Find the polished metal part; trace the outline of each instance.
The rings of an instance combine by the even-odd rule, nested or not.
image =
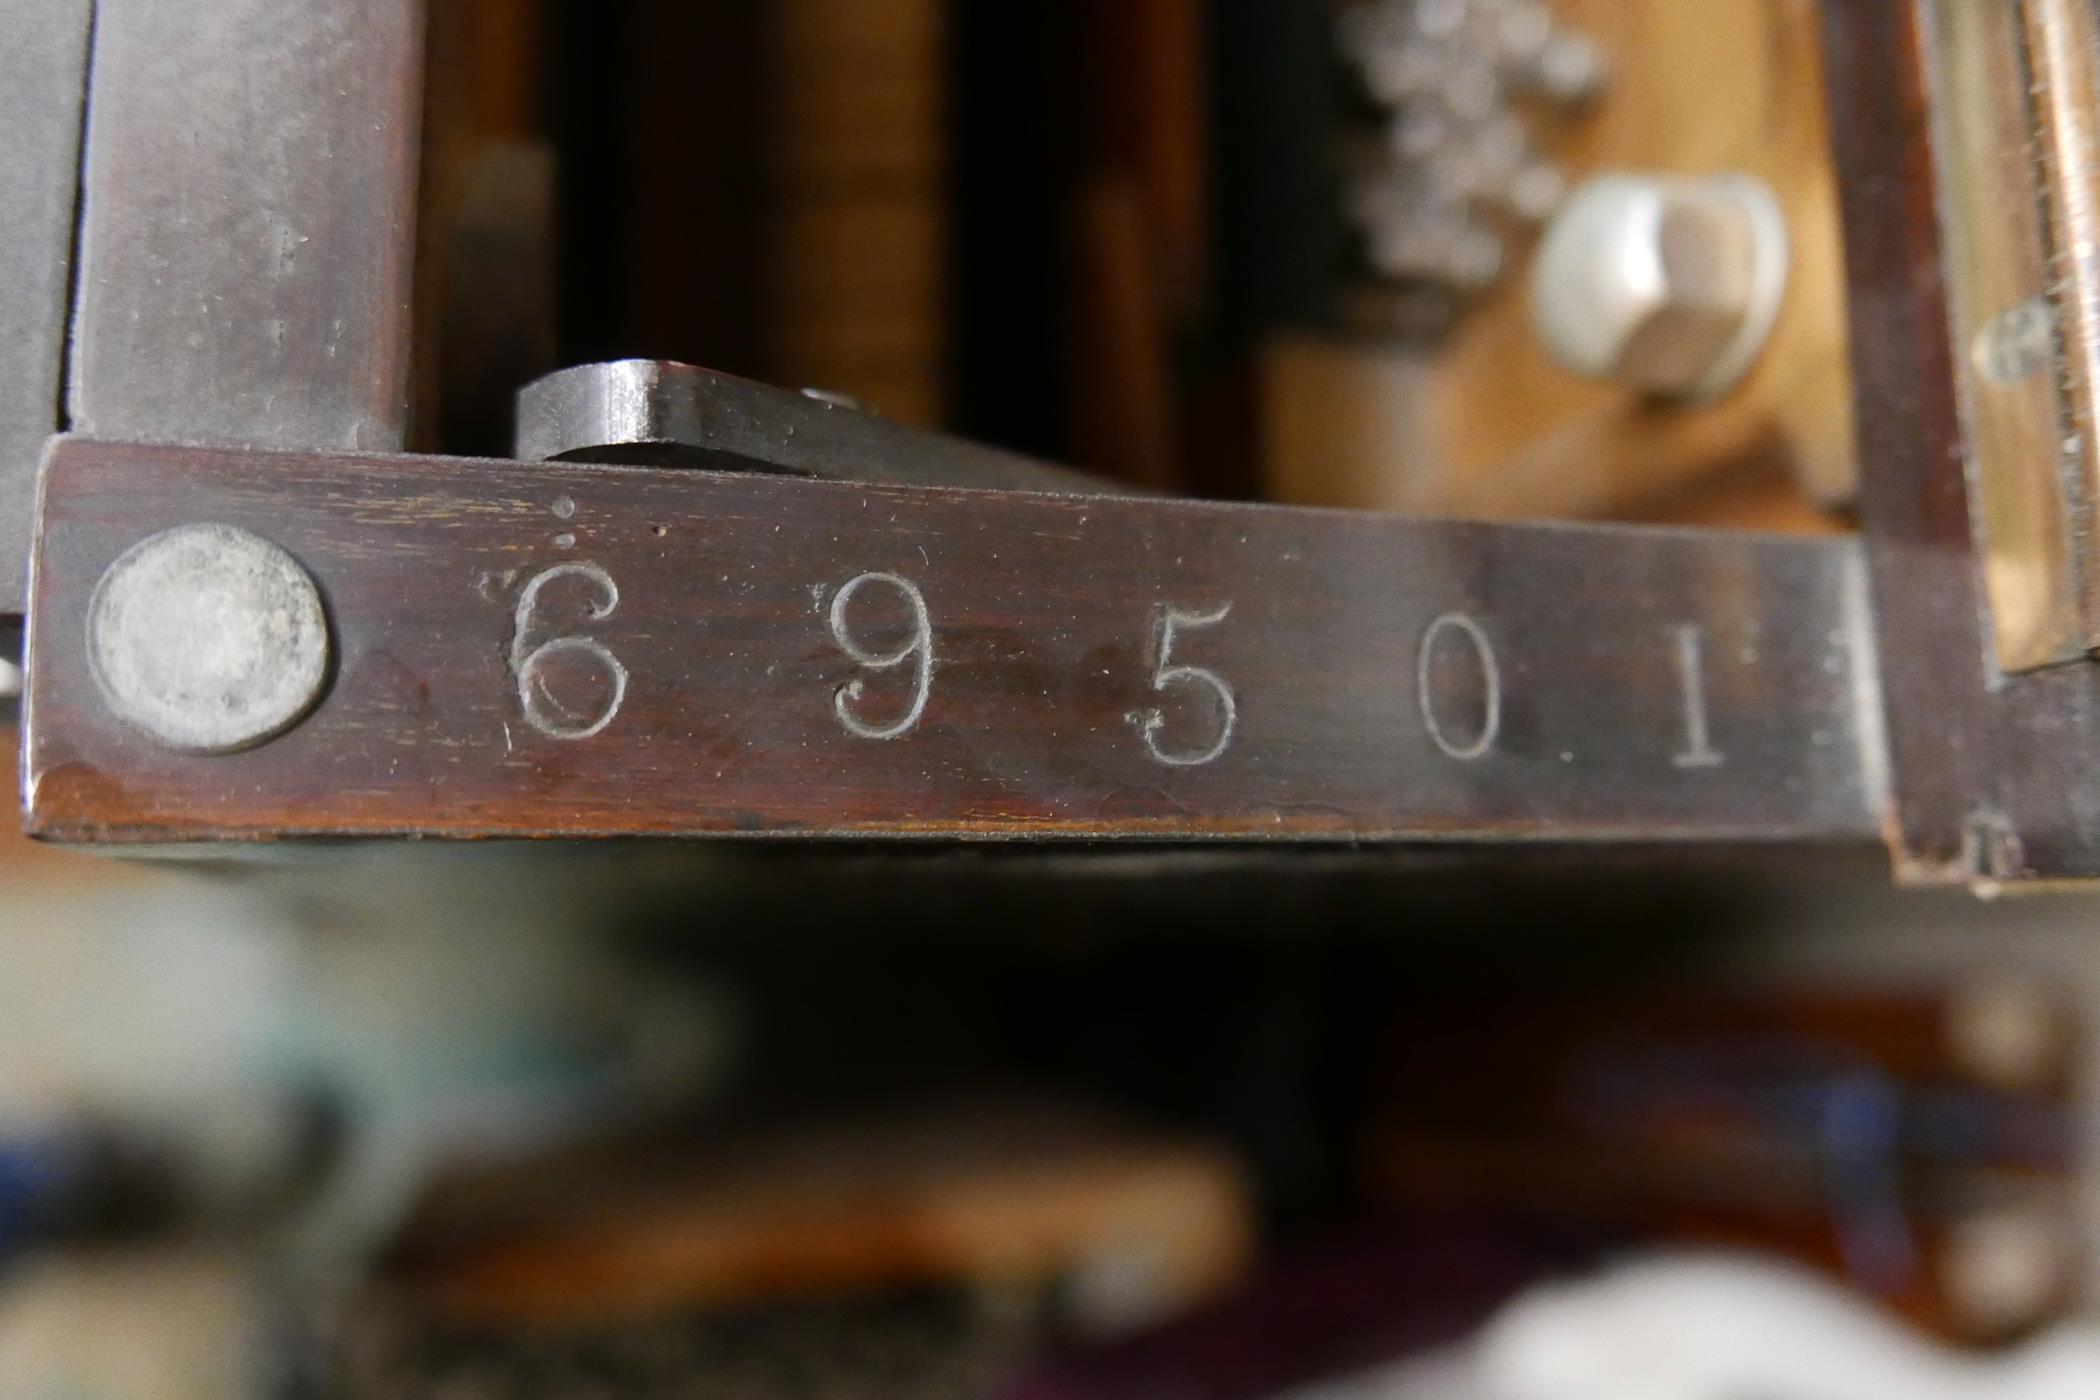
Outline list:
[[[98,583],[87,614],[88,655],[97,688],[115,714],[168,749],[217,755],[251,747],[290,728],[314,706],[326,684],[331,646],[322,600],[311,576],[284,550],[253,532],[221,523],[174,526],[136,544],[113,562]]]
[[[1125,486],[1009,452],[898,424],[833,397],[791,391],[673,361],[627,360],[574,366],[540,378],[518,394],[516,456],[524,460],[708,466],[764,470],[838,480],[1039,491],[1063,494],[1140,494]]]
[[[1755,177],[1733,174],[1691,179],[1629,174],[1595,176],[1572,195],[1545,234],[1533,270],[1532,307],[1535,330],[1556,362],[1574,374],[1617,381],[1649,395],[1697,401],[1721,396],[1743,379],[1768,337],[1784,297],[1790,249],[1784,215],[1770,189]]]
[[[58,430],[70,283],[71,251],[92,4],[88,0],[0,0],[0,177],[0,358],[0,614],[21,610],[38,465],[45,440]]]
[[[98,0],[83,180],[79,278],[69,402],[74,430],[103,437],[324,450],[396,451],[406,445],[409,416],[411,293],[421,141],[425,0]]]

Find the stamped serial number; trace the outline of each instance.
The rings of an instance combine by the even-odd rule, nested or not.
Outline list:
[[[856,740],[885,743],[908,739],[938,704],[938,629],[934,609],[919,584],[898,572],[858,573],[830,590],[822,615],[830,644],[863,673],[836,684],[829,696],[831,712],[844,734]],[[630,673],[606,642],[588,630],[554,632],[542,615],[542,592],[557,580],[572,579],[589,593],[582,628],[611,620],[621,604],[618,583],[598,564],[568,560],[534,574],[519,591],[508,655],[520,715],[529,727],[549,740],[590,740],[614,725],[627,698]],[[1152,704],[1128,715],[1134,743],[1154,762],[1167,768],[1202,768],[1230,755],[1240,723],[1242,694],[1231,680],[1199,657],[1203,639],[1232,624],[1232,600],[1162,602],[1154,608],[1145,653],[1152,663],[1144,684],[1163,701],[1180,696],[1181,705]],[[1411,695],[1413,718],[1436,751],[1453,762],[1474,763],[1496,752],[1503,735],[1506,677],[1491,627],[1481,619],[1457,610],[1437,616],[1416,639]],[[1670,763],[1679,770],[1721,769],[1728,762],[1714,735],[1706,698],[1704,631],[1696,624],[1675,624],[1656,638],[1672,659],[1681,703],[1681,737]],[[885,646],[871,642],[861,623],[869,600],[885,596],[909,616],[904,640]],[[581,706],[557,698],[547,678],[556,661],[588,667],[598,679],[594,700]],[[1435,680],[1439,666],[1470,669],[1472,703],[1460,706],[1441,698]],[[902,685],[875,686],[870,681],[893,674],[905,677]]]

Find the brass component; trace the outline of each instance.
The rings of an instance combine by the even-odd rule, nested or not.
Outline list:
[[[2094,388],[2100,381],[2100,210],[2095,187],[2093,44],[2100,30],[2092,0],[2019,0],[2012,4],[1976,4],[1971,0],[1925,0],[1946,284],[1957,354],[1972,514],[1984,565],[1997,666],[2009,673],[2080,659],[2100,643],[2100,560],[2091,547],[2100,476],[2093,423]]]
[[[2100,0],[2025,0],[2026,46],[2030,60],[2037,138],[2036,158],[2044,180],[2050,236],[2050,293],[2059,330],[2062,384],[2065,396],[2064,466],[2091,509],[2100,510],[2100,415],[2095,399],[2100,393]],[[2100,543],[2086,520],[2076,538],[2088,645],[2100,645]]]

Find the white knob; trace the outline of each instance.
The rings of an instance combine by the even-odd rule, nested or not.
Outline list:
[[[1785,217],[1768,186],[1747,174],[1688,178],[1609,173],[1592,179],[1572,193],[1543,236],[1533,271],[1532,308],[1536,331],[1554,360],[1572,373],[1615,381],[1653,396],[1697,400],[1723,395],[1747,373],[1770,334],[1784,296],[1789,258]]]

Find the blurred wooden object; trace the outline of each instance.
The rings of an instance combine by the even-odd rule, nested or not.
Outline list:
[[[766,219],[766,267],[762,309],[774,378],[847,394],[888,417],[921,426],[938,426],[945,417],[947,178],[944,89],[945,19],[939,0],[782,0],[769,13],[772,81],[767,88],[772,194]]]
[[[425,146],[419,207],[414,441],[435,450],[504,456],[509,449],[515,391],[555,366],[557,175],[540,80],[546,42],[539,0],[429,0]]]
[[[1095,1],[1081,8],[1082,71],[1100,75],[1087,91],[1080,114],[1085,132],[1069,220],[1068,398],[1075,460],[1113,478],[1166,491],[1190,487],[1182,420],[1177,344],[1207,305],[1209,266],[1206,93],[1202,64],[1206,37],[1198,0]]]
[[[1087,1303],[1149,1315],[1193,1303],[1237,1280],[1248,1262],[1253,1226],[1249,1189],[1236,1163],[1216,1150],[1161,1140],[1082,1113],[980,1105],[738,1139],[611,1147],[459,1177],[434,1192],[410,1227],[385,1282],[420,1314],[478,1325],[581,1324],[669,1312],[946,1285],[1047,1287],[1062,1280]]]
[[[255,1282],[254,1262],[223,1246],[195,1245],[140,1253],[118,1252],[38,1259],[10,1270],[0,1291],[0,1396],[93,1396],[103,1400],[215,1400],[272,1393],[269,1326],[273,1302]]]
[[[1802,485],[1789,506],[1763,501],[1748,512],[1759,523],[1814,528],[1812,501],[1840,501],[1849,493],[1854,455],[1837,212],[1813,0],[1555,0],[1556,14],[1598,39],[1611,60],[1609,87],[1595,111],[1552,149],[1575,182],[1610,169],[1693,174],[1746,171],[1770,183],[1787,212],[1792,252],[1787,298],[1771,340],[1747,381],[1718,403],[1688,406],[1654,404],[1616,386],[1577,379],[1550,363],[1530,324],[1527,258],[1435,354],[1333,340],[1287,339],[1270,346],[1263,371],[1269,486],[1277,499],[1488,519],[1535,517],[1673,519],[1737,463],[1776,464]]]
[[[1392,1006],[1364,1164],[1373,1195],[1406,1212],[1542,1215],[1606,1223],[1637,1238],[1793,1255],[1842,1276],[1940,1334],[1993,1342],[2065,1315],[2086,1262],[2079,1238],[2079,1066],[2088,1051],[2080,1007],[2055,991],[1952,982],[1916,991],[1878,992],[1808,982],[1759,987],[1666,981],[1619,989],[1557,987],[1547,996],[1497,989],[1493,1002],[1429,1008],[1406,998]]]

